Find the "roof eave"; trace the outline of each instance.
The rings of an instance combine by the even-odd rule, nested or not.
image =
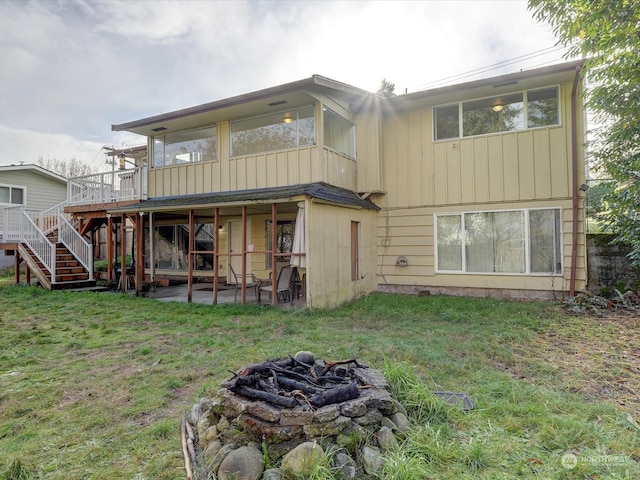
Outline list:
[[[244,94],[199,105],[119,124],[115,124],[111,126],[112,131],[130,131],[140,128],[169,121],[231,107],[282,95],[291,92],[300,91],[313,86],[318,86],[338,91],[358,97],[373,94],[349,85],[318,75],[313,75],[312,77]]]

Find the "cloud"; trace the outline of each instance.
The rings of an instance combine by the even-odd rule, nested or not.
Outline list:
[[[534,23],[524,1],[317,1],[173,1],[149,2],[69,0],[56,2],[0,2],[0,57],[7,68],[0,69],[0,131],[12,147],[1,146],[0,164],[37,155],[70,157],[73,148],[82,149],[73,156],[90,159],[92,147],[123,142],[123,136],[110,131],[110,124],[117,124],[309,77],[316,73],[374,92],[383,78],[395,83],[397,92],[422,90],[430,82],[549,47],[555,43],[548,26]],[[529,65],[560,58],[559,52],[552,52],[549,58],[532,58]],[[4,134],[16,131],[19,144]],[[511,71],[526,65],[522,63],[505,69]]]

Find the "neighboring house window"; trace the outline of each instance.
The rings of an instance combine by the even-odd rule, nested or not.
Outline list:
[[[174,133],[162,136],[153,137],[153,161],[152,166],[155,168],[194,162],[217,161],[217,128],[215,126],[205,128]]]
[[[559,125],[559,113],[558,90],[557,86],[543,89],[533,90],[506,95],[458,103],[434,108],[434,140],[441,140],[464,137],[550,126]]]
[[[348,156],[352,158],[356,158],[355,125],[324,106],[323,110],[324,144],[325,146]]]
[[[291,253],[294,239],[294,228],[295,222],[292,220],[277,220],[276,241],[275,253]],[[272,221],[266,221],[265,237],[266,251],[272,251]],[[272,264],[271,261],[272,257],[271,253],[267,253],[265,257],[266,259],[266,269],[272,268]],[[279,256],[277,262],[286,262],[290,261],[290,256]]]
[[[238,156],[249,155],[261,152],[306,146],[315,144],[315,128],[314,107],[312,105],[260,116],[231,122],[231,156]]]
[[[0,185],[0,204],[10,204],[25,205],[25,190],[23,187],[19,187],[7,185]]]
[[[353,282],[359,280],[359,222],[352,221],[351,224],[351,278]]]
[[[525,209],[505,211],[475,212],[436,215],[436,243],[437,271],[442,272],[527,274],[561,274],[562,268],[560,209]]]

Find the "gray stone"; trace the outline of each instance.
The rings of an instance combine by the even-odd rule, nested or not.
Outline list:
[[[367,400],[367,406],[370,408],[376,408],[381,411],[385,415],[391,415],[394,411],[394,406],[392,397],[388,391],[380,389],[365,389],[360,391],[360,397]]]
[[[219,480],[259,480],[262,476],[264,469],[262,454],[259,449],[249,446],[243,446],[231,452],[225,457],[217,471],[217,476]]]
[[[207,430],[211,427],[211,424],[207,415],[200,415],[197,423],[196,430],[199,439],[205,439]]]
[[[380,428],[377,434],[377,439],[378,445],[383,452],[387,452],[395,449],[398,447],[398,443],[391,429],[384,426]]]
[[[209,465],[213,460],[222,447],[222,441],[216,440],[209,443],[206,449],[203,453],[203,457],[205,465]]]
[[[342,472],[342,476],[346,479],[351,479],[355,478],[357,473],[357,469],[355,461],[347,454],[343,452],[338,452],[334,458],[334,466]]]
[[[262,402],[254,402],[247,407],[247,412],[254,416],[267,421],[272,422],[277,422],[280,418],[281,410],[271,406]]]
[[[294,425],[290,426],[283,426],[270,423],[247,414],[242,414],[237,419],[239,427],[251,434],[257,439],[263,438],[269,443],[279,443],[283,441],[298,437],[302,434],[302,427]]]
[[[378,370],[367,368],[355,368],[354,371],[354,377],[359,380],[360,383],[364,385],[368,385],[379,388],[384,389],[388,388],[388,384],[382,372]]]
[[[367,399],[363,398],[359,398],[344,402],[340,406],[340,413],[345,416],[350,417],[358,417],[364,415],[367,411]]]
[[[218,438],[219,434],[217,427],[215,425],[210,427],[206,430],[204,437],[199,437],[199,439],[201,439],[201,443],[208,444]],[[203,439],[204,441],[203,443],[202,441]]]
[[[372,435],[367,429],[356,424],[352,424],[338,435],[336,437],[336,444],[350,451],[355,451],[361,445],[365,444]]]
[[[333,405],[328,405],[324,407],[320,408],[314,412],[314,420],[318,422],[327,422],[333,420],[339,416],[340,412],[339,406],[336,404],[331,404]]]
[[[397,427],[390,418],[386,417],[385,417],[381,420],[380,425],[383,426],[390,428],[393,431],[397,430]]]
[[[399,412],[408,417],[408,413],[404,407],[399,401],[394,398],[392,398],[393,408],[393,413]]]
[[[222,415],[216,425],[217,428],[219,432],[224,432],[228,427],[229,429],[230,424],[226,416]]]
[[[307,424],[311,422],[314,416],[313,412],[308,410],[294,409],[283,409],[280,415],[280,424],[284,426],[299,425],[303,425]]]
[[[308,365],[313,365],[315,362],[315,354],[309,351],[299,351],[294,355],[294,359],[300,362],[304,363]]]
[[[272,468],[264,471],[263,475],[261,480],[281,480],[284,478],[281,469]]]
[[[210,462],[207,463],[207,470],[215,474],[225,457],[232,451],[236,448],[236,444],[230,443],[223,446],[217,451],[213,457]]]
[[[398,412],[391,415],[390,419],[396,427],[398,432],[405,432],[410,429],[411,425],[406,415],[400,412]]]
[[[220,403],[223,408],[223,414],[230,416],[236,416],[247,411],[249,407],[253,402],[238,395],[236,395],[229,391],[226,391],[220,398]]]
[[[333,436],[338,434],[341,432],[351,424],[351,419],[343,416],[339,416],[330,422],[318,423],[314,423],[302,426],[304,433],[309,437]]]
[[[370,425],[379,424],[384,416],[382,414],[378,409],[374,408],[369,410],[368,410],[366,414],[360,417],[353,418],[353,421],[358,424],[363,426]]]
[[[375,475],[379,471],[383,464],[383,462],[380,450],[378,448],[369,446],[365,446],[362,450],[362,457],[363,467],[366,474],[371,475]]]
[[[309,476],[312,472],[315,466],[324,456],[324,451],[320,445],[315,442],[303,442],[284,456],[282,460],[282,469],[287,472],[289,472],[295,476]]]

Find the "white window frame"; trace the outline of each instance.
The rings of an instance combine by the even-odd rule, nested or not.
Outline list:
[[[434,271],[438,274],[477,275],[520,276],[562,276],[564,271],[563,251],[562,211],[562,207],[538,207],[534,208],[505,209],[501,210],[475,210],[455,212],[443,212],[435,213],[433,221],[434,239]],[[479,213],[499,213],[501,212],[524,212],[524,238],[526,243],[524,249],[525,259],[525,272],[467,272],[466,241],[465,215]],[[554,246],[558,249],[556,261],[560,263],[560,267],[558,272],[531,272],[531,249],[530,226],[530,212],[543,210],[558,212],[559,218],[558,230],[554,238]],[[455,216],[460,217],[461,223],[461,270],[442,270],[438,268],[439,263],[438,254],[438,217]]]
[[[437,105],[432,108],[432,117],[433,121],[432,136],[433,142],[443,142],[484,136],[505,134],[524,131],[558,127],[562,125],[562,120],[561,115],[562,111],[561,104],[562,104],[561,91],[559,85],[550,85],[547,86],[519,91],[506,93],[502,95],[496,95],[443,104]],[[523,129],[518,129],[464,136],[463,127],[463,122],[464,104],[481,100],[494,99],[498,99],[502,96],[508,96],[520,93],[523,95]],[[533,127],[528,127],[528,106],[529,102],[528,97],[528,93],[555,88],[557,93],[557,111],[558,119],[557,123],[548,125]],[[436,116],[436,109],[458,105],[458,136],[439,139],[436,138],[437,131]]]
[[[20,205],[25,206],[27,205],[27,186],[0,183],[0,187],[9,188],[9,196],[11,200],[12,194],[12,189],[19,189],[23,191],[23,202],[19,204],[17,203],[13,203],[9,202],[9,203],[0,202],[0,205],[5,206],[16,206]]]

